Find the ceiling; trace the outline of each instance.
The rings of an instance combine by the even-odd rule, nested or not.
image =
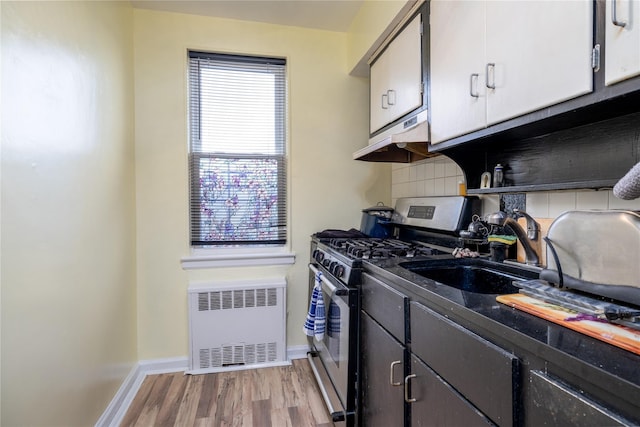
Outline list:
[[[181,13],[269,23],[342,32],[346,32],[357,13],[364,0],[198,0],[130,0],[135,8],[156,10]]]

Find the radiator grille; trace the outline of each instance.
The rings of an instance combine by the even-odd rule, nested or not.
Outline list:
[[[243,365],[248,365],[274,362],[278,362],[277,342],[270,342],[268,343],[251,344],[239,343],[230,344],[218,348],[204,349],[199,349],[199,363],[198,365],[200,369],[215,368]]]
[[[281,362],[285,360],[286,317],[285,280],[272,286],[251,287],[240,284],[232,290],[229,285],[224,289],[195,289],[189,291],[189,307],[191,370],[198,370],[202,372],[223,370],[229,367],[246,366]]]
[[[198,311],[204,311],[240,308],[271,307],[278,305],[278,288],[270,288],[266,289],[249,289],[224,291],[198,292]]]

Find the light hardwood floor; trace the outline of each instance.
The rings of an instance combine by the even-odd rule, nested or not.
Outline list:
[[[174,426],[178,427],[205,426],[305,427],[309,426],[324,427],[332,426],[307,359],[298,359],[290,366],[264,368],[200,375],[186,375],[182,372],[147,376],[141,386],[123,420],[122,427]]]

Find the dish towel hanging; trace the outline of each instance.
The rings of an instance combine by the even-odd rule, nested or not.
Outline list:
[[[308,314],[304,326],[304,331],[307,336],[314,336],[316,340],[321,341],[324,337],[326,317],[325,316],[325,308],[322,293],[321,281],[322,281],[322,272],[317,272],[315,276],[315,281],[313,289]]]
[[[337,304],[332,301],[329,305],[328,310],[328,321],[326,329],[327,329],[327,335],[330,337],[335,337],[339,336],[340,332],[340,326],[341,317],[340,308]]]

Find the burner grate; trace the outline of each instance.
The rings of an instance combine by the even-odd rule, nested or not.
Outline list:
[[[393,239],[367,238],[365,239],[332,239],[330,245],[332,248],[344,251],[349,258],[356,259],[385,259],[397,257],[411,258],[418,256],[431,256],[443,253],[438,250],[421,243],[416,243]]]

